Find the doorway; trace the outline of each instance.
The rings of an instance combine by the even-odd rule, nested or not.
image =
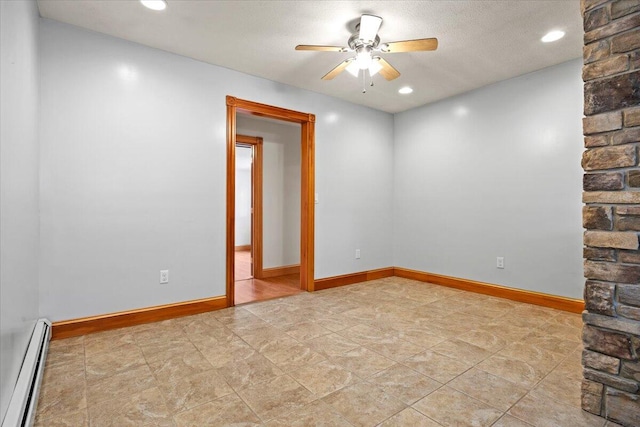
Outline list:
[[[236,151],[245,145],[253,147],[254,156],[261,144],[252,144],[250,138],[257,142],[261,138],[237,135],[237,113],[252,115],[280,121],[300,124],[300,231],[299,278],[297,278],[297,288],[302,291],[313,291],[314,251],[314,135],[315,115],[293,111],[227,96],[227,251],[227,275],[226,279],[227,305],[232,306],[236,304],[236,230],[236,163]],[[256,230],[257,222],[254,218],[263,213],[258,211],[256,204],[263,202],[254,195],[252,199],[254,204],[254,216],[251,247],[251,279],[254,283],[269,280],[269,278],[258,278],[264,271],[261,264],[262,252],[258,258],[256,251],[262,251],[262,230]],[[254,186],[261,180],[256,177],[257,163],[254,163],[252,179]],[[240,249],[244,245],[238,245]],[[243,300],[237,303],[247,302]]]
[[[262,139],[258,137],[252,137],[244,135],[236,135],[236,168],[235,175],[236,181],[235,196],[236,211],[235,230],[235,273],[234,277],[236,281],[251,279],[261,275],[262,251],[261,237],[262,217]]]
[[[264,141],[263,137],[236,134],[235,209],[234,295],[235,305],[292,295],[302,292],[299,285],[299,264],[291,272],[293,266],[274,268],[263,268],[273,257],[271,252],[280,248],[274,247],[272,240],[274,233],[282,232],[282,228],[273,223],[272,217],[282,213],[282,206],[272,206],[274,201],[281,202],[289,200],[289,210],[295,210],[299,219],[299,195],[286,194],[286,189],[282,187],[282,182],[270,182],[274,175],[284,175],[277,157],[281,154],[282,142],[273,140],[273,132],[267,134],[270,142]],[[300,164],[298,143],[299,133],[288,127],[288,152],[297,152],[297,171],[299,175]],[[287,220],[294,223],[299,233],[299,221],[291,221],[291,218],[280,217],[280,226]],[[260,122],[249,128],[260,129],[259,123],[273,127],[275,123]],[[299,237],[294,245],[295,251],[299,252]],[[243,115],[246,130],[247,116]],[[269,195],[263,201],[263,194]],[[296,180],[299,186],[299,176]]]

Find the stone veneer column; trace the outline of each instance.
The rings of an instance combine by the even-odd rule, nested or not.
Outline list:
[[[585,174],[583,178],[583,226],[587,229],[584,235],[584,274],[587,279],[584,292],[586,310],[583,314],[583,353],[584,379],[582,385],[582,408],[628,427],[640,425],[640,251],[638,236],[640,229],[640,174],[638,146],[640,142],[640,0],[581,0],[584,23],[584,112],[583,127],[585,148],[582,164]]]

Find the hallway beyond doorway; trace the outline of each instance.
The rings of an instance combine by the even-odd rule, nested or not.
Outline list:
[[[303,292],[300,288],[299,274],[286,275],[261,279],[256,279],[252,277],[251,270],[251,251],[235,251],[235,276],[238,280],[235,281],[235,304],[241,304],[251,302],[262,301],[270,299],[293,295]]]

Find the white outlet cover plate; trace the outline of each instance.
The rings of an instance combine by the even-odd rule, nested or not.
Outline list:
[[[160,273],[160,282],[161,284],[168,283],[169,281],[169,270],[161,270]]]

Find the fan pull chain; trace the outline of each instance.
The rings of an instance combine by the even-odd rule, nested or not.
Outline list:
[[[363,89],[362,93],[366,93],[366,79],[367,69],[363,70]]]

